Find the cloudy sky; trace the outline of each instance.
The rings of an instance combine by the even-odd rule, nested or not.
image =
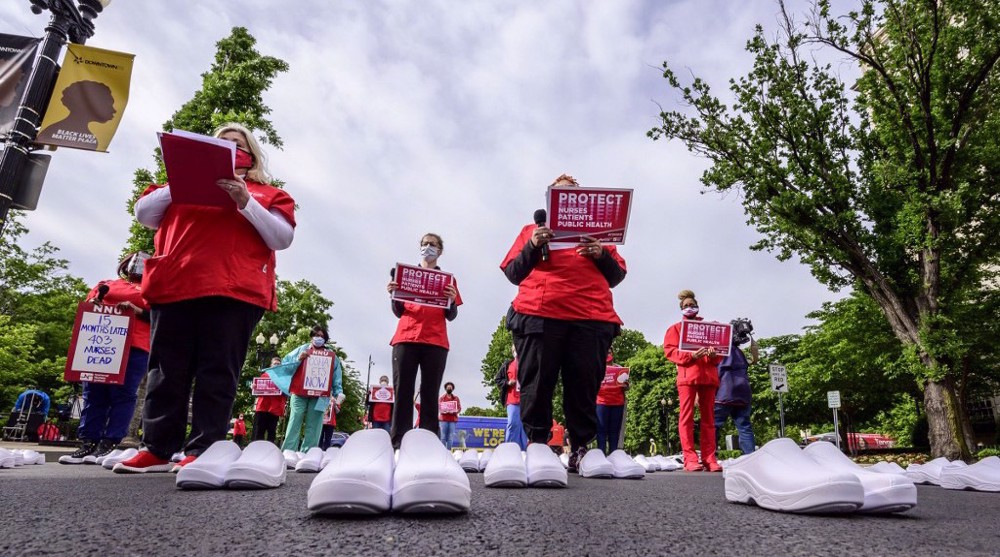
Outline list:
[[[54,156],[38,210],[27,218],[29,247],[51,240],[71,263],[71,271],[91,284],[112,275],[132,217],[125,209],[135,168],[151,165],[157,130],[200,86],[200,74],[210,67],[216,41],[243,25],[257,38],[260,52],[285,59],[291,67],[264,96],[276,128],[286,143],[283,150],[269,149],[270,168],[300,205],[295,243],[277,256],[281,278],[313,281],[333,302],[332,334],[363,370],[369,353],[375,361],[373,375],[390,372],[390,340],[396,324],[384,292],[389,269],[396,261],[417,262],[420,235],[431,230],[442,235],[447,246],[440,265],[457,276],[465,303],[449,330],[452,347],[446,373],[467,405],[486,403],[479,368],[491,335],[516,292],[497,267],[518,232],[543,203],[545,186],[564,171],[586,186],[634,187],[635,200],[624,254],[630,273],[615,291],[616,308],[626,324],[658,345],[668,325],[679,318],[675,293],[686,287],[697,292],[705,318],[724,320],[749,315],[761,336],[800,332],[809,311],[838,296],[818,284],[801,265],[747,249],[759,236],[746,222],[737,197],[704,192],[698,178],[707,164],[676,143],[652,142],[644,133],[657,123],[658,103],[669,109],[679,105],[657,69],[664,60],[705,77],[722,94],[729,77],[746,73],[751,62],[743,47],[757,23],[775,29],[778,5],[770,0],[589,1],[505,2],[469,1],[297,1],[116,0],[98,19],[91,45],[136,54],[130,101],[108,155],[61,149]],[[28,1],[0,3],[0,32],[39,36],[47,18],[30,14]]]

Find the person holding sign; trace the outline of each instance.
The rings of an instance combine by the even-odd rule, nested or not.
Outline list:
[[[714,420],[717,444],[723,428],[728,418],[732,417],[738,433],[739,446],[742,454],[751,454],[755,449],[755,439],[750,419],[751,415],[751,401],[752,393],[748,375],[748,367],[758,362],[759,352],[756,342],[752,338],[746,327],[740,328],[737,320],[733,320],[734,331],[730,353],[718,367],[720,384],[715,397]],[[750,341],[751,360],[749,361],[739,345]],[[749,324],[747,319],[744,323]],[[752,330],[752,325],[748,328]]]
[[[392,312],[399,320],[395,333],[390,343],[392,350],[393,381],[398,399],[406,401],[414,397],[415,385],[418,369],[420,374],[421,398],[424,402],[419,411],[418,426],[440,436],[438,418],[438,396],[450,346],[447,334],[447,321],[453,321],[463,300],[453,282],[443,289],[450,301],[447,308],[433,307],[407,302],[391,301]],[[420,238],[420,268],[439,270],[438,259],[443,253],[443,240],[438,234],[429,233]],[[394,447],[398,447],[405,433],[413,428],[413,409],[407,404],[396,404],[393,413],[391,435]],[[393,269],[393,277],[386,287],[391,298],[400,285]]]
[[[132,310],[135,316],[124,382],[120,385],[83,381],[83,405],[77,434],[82,443],[80,449],[59,459],[60,464],[82,464],[86,456],[101,457],[111,453],[126,435],[136,406],[138,387],[147,371],[150,343],[150,307],[140,293],[145,261],[149,256],[141,251],[125,256],[118,265],[118,278],[99,282],[90,292],[87,297],[88,302],[112,305]]]
[[[319,444],[324,415],[327,408],[331,403],[331,397],[339,403],[343,402],[342,373],[341,363],[335,352],[326,346],[329,337],[325,327],[318,325],[311,329],[311,342],[301,346],[283,358],[283,364],[297,363],[289,388],[291,410],[282,447],[282,451],[305,452]]]
[[[285,413],[287,398],[283,393],[278,395],[262,396],[257,397],[255,403],[253,423],[252,440],[268,440],[276,443],[276,431],[279,420]],[[271,359],[271,368],[280,365],[282,361],[278,356]]]
[[[389,378],[384,375],[379,378],[379,387],[370,387],[371,391],[368,408],[368,422],[373,429],[382,429],[390,433],[394,402],[385,402],[381,400],[394,400],[394,395],[389,386]],[[385,396],[380,396],[382,392]]]
[[[715,456],[717,443],[713,410],[716,391],[719,385],[719,375],[717,367],[722,360],[713,348],[701,348],[693,352],[679,349],[681,321],[670,326],[666,332],[663,346],[666,358],[677,365],[677,386],[679,397],[679,412],[678,427],[684,461],[684,469],[688,471],[699,471],[706,468],[713,472],[723,471]],[[683,320],[700,322],[698,303],[692,290],[682,290],[678,295]],[[694,406],[696,398],[699,403],[701,463],[694,447]]]
[[[500,402],[507,410],[507,421],[505,429],[505,442],[512,442],[517,444],[522,451],[526,450],[528,442],[520,416],[520,386],[517,380],[518,370],[516,347],[511,346],[511,352],[512,358],[504,361],[499,368],[493,382],[497,386]]]
[[[607,367],[597,395],[596,406],[598,423],[597,436],[597,448],[607,455],[619,448],[620,436],[624,419],[625,403],[625,391],[629,388],[628,375],[628,368],[613,365],[613,354],[609,350],[607,358]]]
[[[552,424],[552,399],[557,379],[562,375],[564,390],[564,405],[571,446],[570,471],[575,472],[589,442],[594,439],[597,429],[596,398],[605,370],[605,359],[613,338],[619,334],[622,322],[614,309],[611,290],[625,279],[626,264],[613,245],[606,246],[595,240],[585,241],[570,249],[548,249],[553,232],[543,225],[529,224],[523,227],[500,266],[509,281],[518,286],[518,292],[507,313],[506,326],[512,333],[518,356],[521,417],[529,442],[546,444]],[[552,185],[575,187],[579,185],[572,176],[562,175]]]
[[[440,438],[445,447],[451,450],[453,446],[453,438],[456,424],[462,408],[460,400],[453,392],[455,387],[453,382],[444,383],[445,394],[440,397],[438,404],[440,411],[439,421],[440,423]]]
[[[240,124],[228,124],[215,131],[215,136],[235,143],[234,176],[220,176],[214,184],[232,199],[230,207],[171,203],[171,185],[150,186],[134,205],[137,222],[156,231],[154,238],[156,253],[147,263],[141,292],[151,305],[152,331],[148,384],[143,416],[143,441],[146,448],[135,457],[115,466],[116,473],[170,471],[170,456],[183,448],[186,458],[180,462],[187,465],[216,441],[225,439],[242,368],[252,332],[266,310],[276,312],[275,252],[291,245],[295,224],[293,198],[271,184],[264,163],[264,154],[252,133]],[[189,397],[192,401],[190,436],[185,444]]]

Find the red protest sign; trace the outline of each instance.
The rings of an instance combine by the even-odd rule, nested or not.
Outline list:
[[[607,366],[605,375],[601,385],[610,386],[620,386],[627,382],[628,380],[630,369],[626,367],[616,366]]]
[[[445,292],[445,287],[454,284],[454,278],[452,274],[438,270],[397,263],[394,278],[398,285],[392,296],[393,300],[440,308],[450,308],[451,301]]]
[[[623,245],[629,220],[633,189],[591,188],[552,186],[547,191],[548,219],[547,225],[553,232],[552,243],[563,244],[576,244],[584,240],[585,236],[607,244]]]
[[[395,403],[395,395],[394,388],[390,387],[384,387],[380,385],[378,386],[371,386],[369,393],[369,402],[378,403]]]
[[[679,347],[680,351],[694,352],[702,348],[714,348],[719,356],[729,356],[732,334],[732,325],[724,323],[699,321],[695,320],[684,320],[681,322]]]
[[[439,405],[439,409],[441,413],[448,413],[457,414],[459,410],[458,409],[458,400],[447,400],[445,401],[440,401]]]
[[[82,302],[78,305],[63,378],[69,382],[85,381],[94,383],[123,384],[125,380],[125,370],[127,365],[133,331],[134,314],[132,310],[98,303]]]
[[[256,397],[261,396],[279,396],[283,394],[281,391],[273,382],[269,377],[257,377],[252,379],[251,385],[252,395]]]

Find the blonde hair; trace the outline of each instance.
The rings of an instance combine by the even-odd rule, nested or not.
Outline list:
[[[679,301],[679,305],[682,305],[684,300],[689,299],[687,298],[693,299],[697,304],[697,300],[694,291],[687,289],[683,289],[685,290],[680,291],[677,296]]]
[[[266,168],[266,157],[259,143],[250,130],[241,124],[233,122],[230,122],[216,129],[212,136],[219,138],[225,133],[232,131],[237,132],[243,135],[246,141],[248,149],[253,156],[254,160],[253,164],[247,172],[246,177],[252,181],[265,184],[270,184],[271,178]]]
[[[553,186],[563,180],[571,182],[573,186],[579,186],[579,182],[573,177],[567,174],[562,174],[553,181],[551,185]]]

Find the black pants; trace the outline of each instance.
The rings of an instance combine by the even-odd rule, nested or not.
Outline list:
[[[397,403],[393,405],[391,436],[394,446],[398,448],[404,434],[413,428],[413,406],[409,401],[414,399],[415,383],[419,367],[421,383],[420,388],[420,427],[439,435],[438,416],[438,398],[447,358],[448,350],[442,347],[419,343],[399,343],[394,346],[392,354],[393,378]]]
[[[587,321],[569,321],[518,315],[519,319],[508,319],[518,357],[518,378],[521,390],[521,419],[529,442],[547,443],[552,426],[552,400],[555,387],[560,374],[563,380],[566,426],[569,431],[571,448],[576,449],[584,446],[594,439],[597,430],[596,399],[600,384],[605,374],[606,355],[617,330],[616,324]]]
[[[321,429],[320,437],[318,447],[325,451],[331,446],[332,442],[332,436],[336,429],[336,426],[324,424]]]
[[[264,308],[226,297],[207,297],[153,306],[151,313],[151,343],[147,389],[143,414],[143,442],[150,452],[161,458],[168,458],[182,448],[187,455],[198,455],[215,442],[226,438],[240,374],[252,331],[263,315]],[[192,384],[191,411],[191,433],[185,446],[184,439]]]
[[[252,441],[263,440],[269,440],[276,443],[276,434],[279,416],[266,412],[255,412],[253,422]]]

